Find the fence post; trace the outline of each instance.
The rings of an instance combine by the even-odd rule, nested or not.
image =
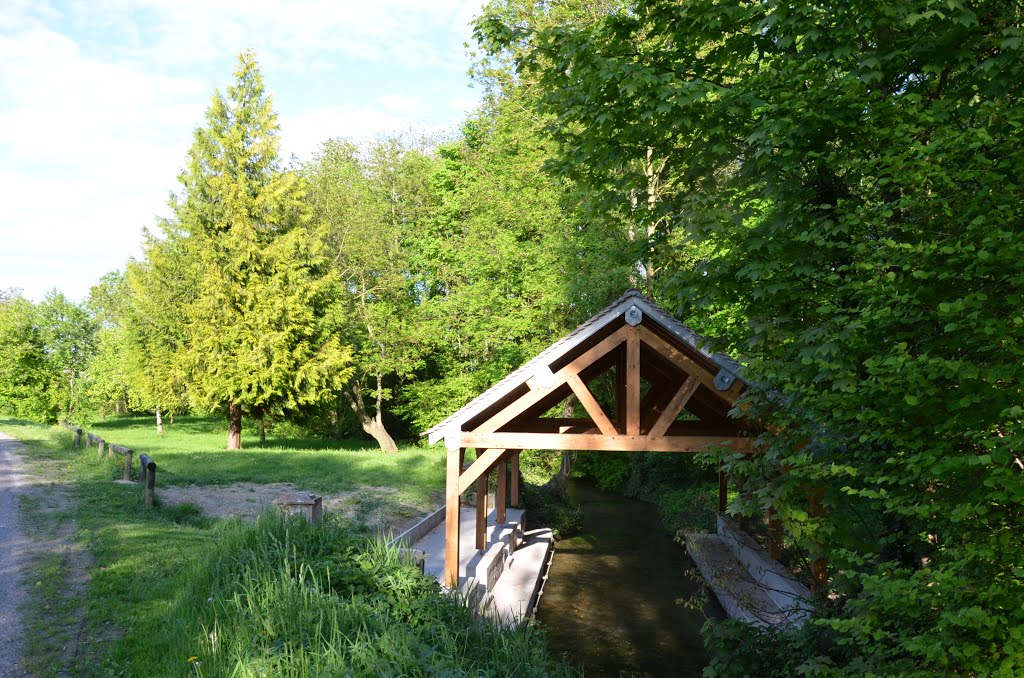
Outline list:
[[[132,463],[133,451],[130,449],[128,449],[125,454],[125,465],[124,480],[127,482],[131,482],[131,475]]]
[[[152,507],[153,505],[155,486],[155,478],[157,467],[156,465],[147,454],[143,453],[139,456],[140,462],[140,478],[144,486],[144,498],[146,507]]]
[[[131,477],[132,459],[134,452],[130,449],[120,445],[110,445],[109,448],[111,452],[115,452],[124,455],[125,459],[124,474],[123,480],[126,482],[131,482]]]

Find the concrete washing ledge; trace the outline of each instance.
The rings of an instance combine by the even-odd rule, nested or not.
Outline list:
[[[462,507],[460,511],[459,589],[484,614],[503,623],[517,623],[533,614],[540,596],[553,544],[553,535],[549,529],[524,530],[525,510],[507,508],[506,523],[496,524],[496,511],[488,513],[486,527],[487,547],[482,553],[475,548],[475,507]],[[444,585],[445,513],[443,507],[391,542],[423,553],[425,573]]]
[[[810,591],[779,563],[770,557],[754,539],[740,529],[737,524],[726,516],[718,515],[716,534],[692,533],[686,535],[687,550],[729,617],[760,626],[792,625],[800,626],[808,619],[813,611]]]

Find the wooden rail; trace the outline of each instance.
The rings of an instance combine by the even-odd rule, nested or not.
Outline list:
[[[111,444],[109,449],[114,453],[125,456],[124,474],[123,479],[126,482],[131,482],[131,476],[132,462],[134,451],[124,446]]]
[[[81,445],[82,438],[83,432],[81,428],[71,425],[65,421],[61,423],[75,435],[73,443],[73,448],[78,449]]]
[[[98,452],[98,459],[103,459],[105,443],[104,439],[92,433],[87,433],[87,446],[96,445]]]
[[[121,482],[132,482],[132,465],[135,454],[134,450],[121,445],[107,443],[103,438],[92,433],[87,433],[85,437],[87,446],[96,445],[98,450],[98,458],[102,459],[106,447],[106,456],[112,459],[115,454],[124,456],[124,468]],[[157,466],[153,460],[145,452],[139,455],[140,469],[140,481],[144,491],[144,502],[147,507],[152,507],[154,503],[155,487],[155,481]],[[62,425],[75,434],[74,447],[77,448],[81,446],[83,430],[70,424],[66,421],[61,421]]]

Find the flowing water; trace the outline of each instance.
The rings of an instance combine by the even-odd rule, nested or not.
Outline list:
[[[665,533],[656,506],[599,490],[585,481],[570,480],[569,497],[582,506],[583,528],[578,536],[558,541],[537,616],[548,634],[549,647],[555,656],[564,654],[570,661],[582,666],[587,676],[699,676],[708,659],[699,632],[707,615],[719,618],[725,616],[715,600],[706,603],[703,610],[692,610],[681,603],[700,591],[701,585],[684,571],[696,568],[680,546]]]

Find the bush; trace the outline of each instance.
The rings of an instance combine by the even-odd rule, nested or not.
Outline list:
[[[760,678],[785,678],[802,675],[829,675],[840,657],[831,633],[822,627],[807,623],[801,629],[755,626],[733,619],[721,621],[708,620],[702,629],[705,646],[712,658],[704,673],[705,678],[747,678],[754,675]]]

